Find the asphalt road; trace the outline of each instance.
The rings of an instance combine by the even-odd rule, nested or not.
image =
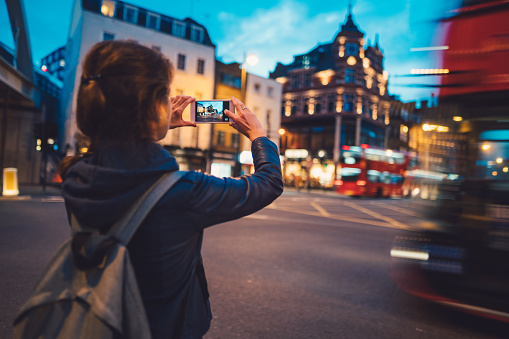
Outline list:
[[[203,252],[214,318],[206,339],[221,338],[508,338],[509,329],[507,325],[470,316],[424,302],[407,295],[395,286],[389,276],[390,257],[389,253],[393,238],[401,233],[400,229],[417,218],[417,211],[404,200],[351,199],[329,194],[286,191],[274,204],[250,217],[216,226],[206,230]],[[12,320],[53,251],[68,237],[64,205],[60,200],[35,197],[26,201],[0,201],[0,338],[11,338]]]

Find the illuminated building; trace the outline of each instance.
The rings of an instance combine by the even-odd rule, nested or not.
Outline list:
[[[228,99],[232,96],[244,100],[245,104],[254,112],[270,139],[279,146],[280,136],[278,132],[280,125],[279,107],[282,93],[282,85],[274,80],[263,78],[247,72],[245,87],[245,98],[242,98],[242,88],[241,64],[234,62],[227,65],[220,61],[216,61],[216,72],[215,97],[219,99]],[[242,136],[227,124],[213,124],[212,129],[212,135],[210,151],[210,164],[207,169],[211,174],[220,175],[220,173],[215,172],[214,167],[225,174],[236,175],[249,173],[254,170],[253,166],[250,146],[251,144],[246,137]]]
[[[339,161],[341,145],[358,145],[365,144],[381,147],[386,146],[386,127],[390,122],[390,98],[387,91],[388,75],[383,68],[383,53],[378,44],[378,35],[373,45],[365,42],[363,34],[354,23],[350,7],[345,21],[331,43],[320,44],[307,53],[295,56],[292,63],[285,65],[279,63],[269,77],[275,79],[283,85],[283,95],[281,107],[281,126],[285,131],[281,140],[281,153],[287,150],[304,149],[308,151],[307,159],[286,157],[285,177],[299,177],[317,187],[331,187]]]

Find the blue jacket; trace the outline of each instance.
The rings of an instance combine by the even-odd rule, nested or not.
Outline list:
[[[159,201],[140,227],[128,245],[128,249],[151,328],[153,338],[173,338],[178,320],[185,319],[182,334],[182,338],[201,338],[210,327],[211,314],[206,281],[201,256],[201,250],[204,228],[248,215],[261,209],[271,203],[282,193],[283,187],[279,157],[276,145],[267,138],[261,137],[253,141],[252,145],[255,173],[237,178],[219,178],[198,172],[190,171]],[[157,143],[141,142],[131,145],[109,142],[95,150],[93,155],[86,157],[71,167],[63,183],[62,190],[68,212],[72,212],[84,227],[94,227],[106,232],[125,212],[164,172],[179,170],[174,157]],[[182,308],[186,310],[184,318],[181,312]]]

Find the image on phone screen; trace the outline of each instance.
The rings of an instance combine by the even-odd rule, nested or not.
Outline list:
[[[195,106],[195,123],[225,123],[229,122],[229,118],[224,114],[224,110],[229,109],[229,101],[196,101]]]

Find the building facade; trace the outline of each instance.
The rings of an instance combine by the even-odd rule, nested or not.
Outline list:
[[[246,72],[245,84],[242,84],[242,66],[238,63],[225,64],[220,61],[216,61],[216,74],[215,97],[219,99],[228,99],[233,96],[243,101],[255,114],[270,139],[279,146],[280,140],[278,132],[281,120],[279,109],[282,96],[282,85],[275,80],[263,78]],[[211,173],[215,175],[220,173],[234,175],[248,174],[254,171],[250,147],[251,143],[245,136],[241,135],[227,124],[213,124],[213,137],[211,141]],[[245,98],[242,98],[242,86],[245,86]]]
[[[64,76],[65,58],[65,46],[64,46],[57,49],[41,59],[40,63],[41,65],[41,70],[57,78],[58,80],[63,81]]]
[[[283,84],[283,95],[281,107],[281,150],[285,155],[284,175],[288,185],[296,178],[313,186],[331,187],[336,176],[342,145],[365,145],[387,147],[386,127],[390,122],[390,99],[387,91],[388,75],[383,68],[383,53],[378,44],[378,37],[373,46],[365,43],[364,35],[354,23],[350,7],[346,20],[332,42],[319,45],[307,53],[293,57],[294,61],[288,65],[278,64],[270,77]]]
[[[97,42],[112,39],[136,41],[146,46],[159,50],[173,62],[175,70],[170,96],[181,95],[188,95],[201,99],[213,98],[214,92],[215,57],[215,46],[212,42],[205,27],[189,18],[181,20],[120,1],[104,0],[75,0],[68,42],[66,46],[66,64],[62,97],[62,110],[66,115],[65,138],[64,146],[69,154],[79,153],[83,145],[76,125],[75,110],[76,98],[81,76],[81,63],[89,49]],[[192,128],[171,129],[161,144],[172,152],[181,165],[181,170],[204,170],[206,166],[206,154],[210,141],[211,125],[207,124]],[[190,119],[188,108],[184,114],[184,119]]]

